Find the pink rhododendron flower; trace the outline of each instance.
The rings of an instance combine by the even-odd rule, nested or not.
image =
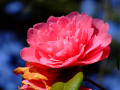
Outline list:
[[[105,22],[99,19],[94,19],[86,14],[85,13],[81,14],[80,14],[77,12],[72,12],[66,16],[56,17],[52,17],[54,16],[49,17],[46,23],[39,23],[34,25],[32,29],[31,27],[28,31],[28,34],[27,41],[30,46],[25,48],[21,51],[21,55],[24,60],[33,64],[36,64],[37,66],[41,65],[47,67],[56,68],[67,67],[78,66],[82,66],[94,63],[99,61],[103,59],[108,57],[110,50],[109,45],[111,42],[111,37],[108,33],[108,29],[109,29],[108,23],[103,23]]]

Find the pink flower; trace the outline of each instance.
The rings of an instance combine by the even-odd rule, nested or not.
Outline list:
[[[99,61],[103,59],[108,57],[110,50],[109,45],[111,42],[111,37],[108,33],[108,29],[109,29],[108,23],[104,23],[102,20],[98,19],[94,19],[84,13],[80,15],[78,12],[72,12],[66,16],[56,17],[50,16],[46,23],[39,23],[34,25],[32,29],[31,27],[28,31],[28,34],[27,41],[30,46],[25,48],[21,51],[21,55],[24,60],[33,64],[35,64],[38,66],[45,66],[53,68],[69,67],[76,66],[82,66],[94,63]]]

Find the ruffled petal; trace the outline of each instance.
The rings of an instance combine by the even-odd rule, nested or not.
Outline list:
[[[92,24],[92,18],[85,13],[82,13],[80,17],[79,15],[77,18],[77,30],[78,28],[82,29],[86,29],[91,28]]]
[[[85,65],[91,64],[96,62],[100,61],[103,54],[103,52],[100,47],[99,48],[92,51],[87,54],[83,59],[78,61],[77,64],[82,66]]]
[[[47,21],[47,23],[56,23],[59,18],[59,17],[50,16]]]
[[[40,62],[36,59],[35,54],[35,49],[33,48],[29,48],[25,47],[27,48],[22,49],[20,53],[21,56],[23,60],[30,62],[34,62],[38,63]]]
[[[108,58],[108,57],[110,53],[110,47],[108,46],[103,49],[103,54],[101,58],[101,60],[107,58]]]
[[[81,48],[79,54],[76,55],[65,60],[64,63],[59,63],[53,62],[55,63],[49,63],[50,67],[55,68],[67,67],[71,66],[75,66],[79,57],[83,54],[84,51],[84,47],[86,46],[82,45],[81,44]]]
[[[74,17],[80,14],[78,13],[80,12],[74,11],[76,12],[73,12],[67,15],[66,17],[67,17],[72,20],[73,18]]]
[[[109,29],[109,27],[108,23],[104,23],[104,21],[99,19],[93,19],[93,25],[98,31],[98,33],[107,33]]]

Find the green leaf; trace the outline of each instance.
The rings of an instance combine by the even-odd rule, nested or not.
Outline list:
[[[80,86],[81,86],[83,79],[83,72],[80,72],[76,74],[72,79],[65,83],[64,88],[64,90],[79,90]]]
[[[80,87],[82,83],[83,79],[83,72],[80,72],[78,73],[71,79],[67,82],[66,83],[60,82],[56,82],[58,83],[53,84],[52,88],[49,90],[79,90]]]
[[[52,88],[49,90],[63,90],[64,88],[64,83],[62,82],[58,82],[54,84],[53,84]]]

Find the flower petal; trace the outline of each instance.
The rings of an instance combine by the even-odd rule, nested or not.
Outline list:
[[[97,29],[99,33],[107,33],[109,29],[109,27],[108,23],[104,23],[104,21],[99,19],[93,19],[93,26]]]
[[[102,52],[100,47],[99,49],[96,49],[92,51],[87,55],[85,57],[83,60],[79,60],[79,62],[77,62],[79,66],[80,64],[81,66],[91,64],[99,61],[99,59],[100,61],[103,54],[103,50]]]
[[[107,58],[108,58],[110,51],[110,47],[108,45],[107,47],[103,49],[103,54],[101,58],[101,60]]]
[[[20,53],[20,54],[23,60],[24,59],[26,61],[31,62],[35,62],[39,63],[40,62],[36,59],[35,54],[35,49],[33,48],[29,48],[25,47],[27,48],[23,48]]]
[[[67,15],[66,17],[70,18],[68,19],[74,19],[72,18],[80,14],[78,13],[80,12],[75,11],[76,12],[73,12]]]

